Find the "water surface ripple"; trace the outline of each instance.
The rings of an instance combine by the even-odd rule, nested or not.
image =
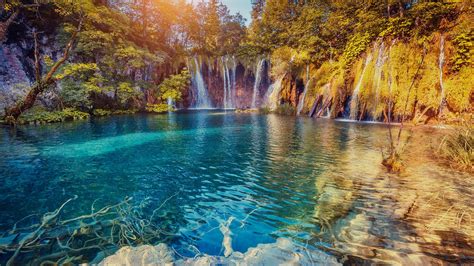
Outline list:
[[[386,174],[380,165],[381,155],[380,148],[386,140],[386,126],[266,115],[207,112],[190,112],[181,114],[121,116],[53,125],[0,130],[0,232],[1,237],[20,219],[30,214],[42,214],[57,209],[61,203],[77,194],[78,198],[64,209],[63,217],[72,217],[91,212],[91,205],[103,206],[117,203],[130,196],[137,205],[147,199],[158,205],[166,201],[158,214],[162,222],[168,224],[170,238],[163,239],[181,255],[193,257],[198,252],[214,255],[223,255],[222,234],[218,227],[231,218],[232,246],[235,251],[243,252],[262,243],[273,243],[278,237],[287,237],[305,246],[333,254],[342,260],[381,262],[420,263],[446,261],[473,261],[472,246],[468,240],[462,247],[443,243],[451,228],[440,224],[458,224],[457,234],[464,232],[466,239],[472,239],[472,224],[447,220],[454,212],[442,217],[429,215],[431,203],[447,210],[451,203],[456,209],[473,212],[473,185],[470,176],[446,168],[429,159],[429,141],[418,142],[422,147],[411,151],[416,161],[408,162],[408,172],[399,177]],[[441,197],[432,184],[443,185],[446,191]],[[462,200],[454,191],[464,189]],[[429,232],[420,237],[421,229]],[[420,221],[421,214],[428,220]]]

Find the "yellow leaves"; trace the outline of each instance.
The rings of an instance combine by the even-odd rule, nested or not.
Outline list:
[[[161,93],[161,100],[165,100],[169,98],[173,99],[175,101],[179,101],[182,95],[182,91],[186,89],[189,85],[191,76],[187,70],[183,70],[180,74],[172,75],[166,79],[160,84],[159,89]]]
[[[146,110],[149,112],[156,113],[161,113],[166,112],[170,110],[173,110],[173,107],[168,106],[168,104],[147,104]]]
[[[63,79],[67,77],[74,77],[83,78],[98,70],[97,64],[93,63],[75,63],[73,64],[69,64],[64,67],[63,68],[62,72],[56,75],[55,76],[56,79]]]
[[[446,97],[448,105],[453,111],[458,112],[467,111],[473,107],[470,100],[474,95],[474,68],[463,68],[456,74],[450,77],[445,81]]]
[[[368,47],[367,46],[371,40],[371,35],[367,32],[363,33],[358,33],[352,36],[348,43],[346,45],[343,55],[344,60],[348,66],[349,65]]]

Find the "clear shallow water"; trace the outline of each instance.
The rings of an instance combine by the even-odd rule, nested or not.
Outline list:
[[[438,251],[435,240],[419,240],[416,216],[410,221],[406,220],[407,211],[419,197],[416,187],[427,184],[425,176],[437,180],[444,180],[454,175],[462,177],[462,173],[453,172],[428,161],[410,169],[407,174],[397,179],[385,174],[380,165],[380,147],[386,139],[386,127],[382,125],[362,124],[279,116],[202,111],[176,114],[149,116],[120,116],[89,121],[32,127],[21,127],[15,131],[5,128],[0,129],[0,231],[5,232],[23,217],[55,210],[65,201],[77,195],[78,199],[68,204],[61,216],[65,218],[91,213],[91,206],[103,206],[115,204],[127,197],[132,197],[132,204],[138,205],[147,200],[152,207],[144,209],[144,216],[151,216],[154,208],[162,205],[159,216],[170,236],[161,240],[174,248],[178,254],[191,257],[199,252],[211,255],[223,255],[222,236],[219,226],[234,217],[229,227],[232,233],[232,249],[243,252],[262,243],[274,243],[278,237],[287,237],[308,247],[323,250],[341,258],[349,255],[365,260],[380,262],[424,262],[447,258],[449,252]],[[449,184],[445,186],[464,187],[466,197],[460,202],[465,210],[473,207],[465,202],[474,202],[471,184]],[[436,247],[426,252],[427,244]],[[428,198],[437,191],[427,191]],[[418,157],[426,155],[420,151]]]

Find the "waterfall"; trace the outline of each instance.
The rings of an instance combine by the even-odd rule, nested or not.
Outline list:
[[[227,80],[228,76],[228,70],[226,65],[227,61],[227,59],[224,55],[222,58],[221,56],[222,67],[223,85],[223,108],[226,109],[228,108],[227,105],[228,84]]]
[[[444,35],[441,35],[440,44],[440,50],[438,66],[439,66],[439,79],[441,91],[441,99],[439,109],[439,114],[443,113],[442,112],[442,110],[445,104],[445,93],[443,81],[443,69],[445,62],[445,53],[444,49],[445,43],[445,39]]]
[[[354,120],[357,119],[359,100],[359,93],[367,67],[371,61],[372,59],[372,55],[368,54],[366,58],[365,64],[364,66],[358,82],[353,92],[350,104],[350,118]]]
[[[286,75],[283,75],[274,83],[270,85],[265,95],[265,99],[266,107],[273,111],[277,108],[279,103],[278,102],[283,80],[285,76]]]
[[[381,42],[378,52],[377,59],[376,61],[374,75],[373,84],[375,88],[375,100],[373,114],[373,118],[375,119],[377,115],[377,108],[379,103],[380,95],[380,89],[382,78],[382,70],[385,63],[388,57],[386,54],[384,42]]]
[[[167,98],[168,111],[170,112],[174,110],[174,102],[172,98],[170,97]]]
[[[300,114],[304,106],[304,102],[306,97],[307,92],[310,82],[309,65],[307,65],[306,74],[306,82],[304,90],[302,96],[301,95],[297,106],[297,115],[301,115]]]
[[[236,79],[237,61],[235,60],[235,56],[232,56],[232,84],[231,91],[230,96],[231,94],[231,104],[232,104],[231,108],[235,108],[236,106]]]
[[[193,86],[197,89],[197,93],[193,107],[199,109],[207,109],[212,108],[211,102],[209,96],[201,71],[201,66],[198,61],[197,57],[194,57],[194,61],[195,67],[193,79]]]
[[[251,108],[257,108],[257,104],[258,90],[260,86],[262,78],[262,74],[265,61],[265,59],[262,59],[258,62],[255,74],[255,81],[253,90],[253,94],[252,99]]]
[[[223,105],[224,109],[227,109],[234,108],[235,88],[235,75],[236,69],[235,57],[232,57],[232,71],[229,67],[229,59],[226,55],[221,58],[222,66],[223,88],[224,89],[223,94]]]

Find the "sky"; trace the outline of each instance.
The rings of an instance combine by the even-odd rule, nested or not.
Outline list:
[[[251,8],[252,10],[251,0],[221,0],[221,2],[227,6],[232,14],[239,12],[243,17],[247,19],[246,24],[249,25],[251,21]],[[198,0],[189,0],[187,1],[194,2],[198,2]]]
[[[250,15],[251,10],[252,6],[251,4],[251,0],[221,0],[221,2],[227,6],[232,14],[239,12],[243,17],[247,19],[247,25],[251,22]]]

